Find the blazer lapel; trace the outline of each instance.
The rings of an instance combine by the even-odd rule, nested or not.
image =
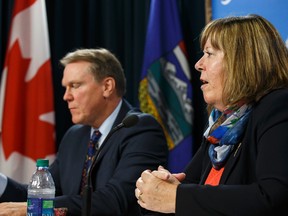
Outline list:
[[[86,157],[89,139],[90,137],[90,127],[86,127],[88,128],[84,130],[82,135],[83,137],[82,141],[83,142],[79,143],[78,142],[79,148],[76,155],[75,153],[75,157],[74,160],[70,163],[73,163],[74,171],[75,174],[74,177],[75,186],[73,190],[75,190],[74,192],[78,193],[79,190],[81,185],[82,173]],[[72,167],[72,164],[71,165]]]
[[[115,122],[114,122],[111,130],[119,124],[120,124],[126,115],[132,108],[128,103],[127,101],[123,99],[123,103],[122,104],[119,112],[116,118]],[[112,143],[110,142],[111,136],[109,135],[114,135],[109,133],[101,145],[100,149],[99,149],[97,154],[96,157],[95,165],[99,162],[109,148]],[[115,133],[118,133],[118,131],[115,131]]]
[[[229,175],[233,169],[233,168],[236,164],[241,153],[242,147],[242,142],[240,142],[232,152],[225,166],[225,168],[222,176],[221,179],[220,183],[225,183],[227,179],[229,176]]]

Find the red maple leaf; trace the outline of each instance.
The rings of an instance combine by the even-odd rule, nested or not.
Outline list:
[[[32,159],[42,158],[55,152],[54,125],[45,121],[40,120],[40,116],[48,113],[54,111],[50,60],[46,61],[38,70],[36,75],[32,79],[27,82],[25,80],[26,75],[31,59],[24,58],[21,53],[21,49],[17,40],[10,49],[6,56],[5,68],[7,68],[6,90],[5,91],[4,107],[2,131],[2,137],[4,153],[6,159],[10,156],[12,152],[16,151]]]

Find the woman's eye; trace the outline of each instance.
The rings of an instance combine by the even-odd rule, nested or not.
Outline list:
[[[205,53],[209,56],[208,57],[212,55],[212,53],[206,51]]]

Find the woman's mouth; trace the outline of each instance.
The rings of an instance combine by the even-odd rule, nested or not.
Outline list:
[[[204,80],[200,79],[202,80],[200,80],[202,84],[201,87],[202,90],[207,83],[208,85],[208,82]]]

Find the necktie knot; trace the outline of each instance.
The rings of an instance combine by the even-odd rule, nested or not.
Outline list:
[[[94,131],[90,139],[90,141],[95,149],[95,146],[97,150],[98,148],[98,142],[102,134],[101,133],[99,130],[94,130]]]

